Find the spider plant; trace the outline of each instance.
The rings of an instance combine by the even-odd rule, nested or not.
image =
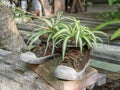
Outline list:
[[[39,25],[37,28],[27,35],[27,38],[29,36],[30,37],[28,41],[29,44],[28,49],[29,47],[29,51],[33,45],[33,43],[39,39],[39,37],[43,36],[47,36],[47,42],[46,49],[44,55],[45,55],[47,50],[50,43],[52,42],[52,55],[54,52],[55,47],[58,42],[58,40],[57,42],[55,38],[52,38],[54,34],[62,29],[63,28],[59,25],[62,23],[63,23],[62,16],[62,12],[59,12],[57,16],[57,18],[49,18],[51,19],[45,18],[39,18],[40,21],[44,22],[44,25]]]
[[[53,18],[49,19],[45,18],[41,18],[39,19],[46,23],[45,24],[45,25],[38,26],[38,28],[37,28],[27,36],[30,36],[29,41],[28,39],[29,44],[29,48],[31,48],[34,42],[40,38],[38,37],[45,36],[43,35],[47,36],[47,43],[45,53],[46,53],[48,47],[51,42],[52,42],[52,54],[54,53],[55,47],[62,47],[62,58],[63,60],[69,43],[69,41],[70,41],[74,40],[75,42],[75,47],[80,49],[81,52],[81,54],[84,49],[84,46],[87,45],[89,49],[91,49],[96,46],[97,46],[97,42],[98,40],[102,42],[101,38],[96,35],[97,34],[101,34],[106,35],[106,34],[100,31],[94,31],[90,30],[90,28],[80,24],[80,20],[75,19],[77,18],[71,17],[62,17],[62,13],[60,11],[57,16],[57,18]],[[72,23],[66,22],[64,20],[69,21]]]
[[[97,42],[98,40],[102,42],[101,38],[97,36],[97,34],[101,34],[106,35],[106,34],[100,31],[94,31],[90,30],[90,28],[80,24],[80,21],[73,17],[70,17],[70,20],[73,22],[69,24],[67,23],[62,23],[61,25],[63,29],[59,31],[55,34],[53,35],[52,39],[57,39],[57,40],[62,38],[62,59],[64,59],[65,53],[67,48],[68,42],[68,41],[73,40],[75,41],[75,46],[76,48],[79,47],[81,54],[83,50],[85,45],[87,45],[89,49],[91,49],[96,46],[97,46]]]
[[[117,24],[120,24],[120,19],[115,19],[113,20],[107,21],[100,24],[101,25],[96,26],[94,30],[97,31],[98,31],[105,27],[105,26]],[[120,28],[119,28],[112,34],[111,39],[112,40],[120,36]]]

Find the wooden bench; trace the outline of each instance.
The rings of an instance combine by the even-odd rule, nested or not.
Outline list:
[[[90,86],[94,85],[97,80],[98,74],[97,70],[91,67],[88,67],[85,72],[83,78],[81,80],[77,80],[67,81],[58,79],[54,76],[54,72],[57,66],[60,59],[61,58],[56,58],[58,59],[50,60],[48,61],[43,64],[39,65],[31,65],[30,63],[29,67],[36,73],[45,80],[48,84],[54,88],[56,89],[54,90],[85,90],[85,89],[90,87]]]

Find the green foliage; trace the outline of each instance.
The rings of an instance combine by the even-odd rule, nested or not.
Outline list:
[[[39,37],[44,36],[44,35],[47,36],[47,42],[46,51],[48,46],[52,41],[52,55],[54,52],[55,47],[60,47],[61,44],[62,50],[62,59],[64,59],[64,58],[68,44],[69,44],[69,40],[70,42],[75,41],[75,43],[73,43],[77,49],[79,46],[80,51],[82,52],[84,50],[84,46],[87,45],[89,49],[91,49],[95,47],[96,45],[97,47],[97,41],[101,41],[102,42],[101,38],[96,35],[101,34],[106,35],[106,34],[100,31],[93,31],[89,29],[89,27],[84,26],[80,24],[80,20],[75,19],[77,18],[71,17],[62,17],[62,13],[60,11],[57,16],[57,18],[53,18],[49,19],[45,18],[41,18],[39,19],[45,22],[45,26],[40,26],[30,34],[27,36],[30,36],[29,43],[29,49],[32,46],[35,41],[39,39]],[[63,21],[65,20],[70,21],[70,23],[66,22]]]
[[[120,4],[120,0],[108,0],[108,2],[110,6],[114,4],[112,3]]]
[[[120,24],[120,20],[118,19],[113,19],[115,20],[107,21],[95,27],[94,30],[96,31],[100,30],[106,26],[116,24]],[[120,29],[118,29],[118,30],[114,32],[115,33],[111,36],[111,40],[112,40],[120,36]]]
[[[25,11],[18,7],[14,7],[16,8],[12,8],[12,13],[13,11],[14,18],[19,18],[22,22],[23,24],[25,20],[26,19],[30,21],[32,21],[31,17],[33,17],[25,12]]]
[[[106,12],[103,12],[103,14],[102,15],[99,15],[99,17],[102,17],[102,19],[106,20],[106,21],[113,20],[113,19],[120,19],[120,0],[108,0],[109,6],[111,6],[114,5],[114,9],[117,9],[112,11],[106,11]],[[115,4],[115,5],[114,4]],[[115,8],[116,7],[116,8]]]
[[[26,36],[29,37],[30,37],[28,41],[29,45],[29,47],[27,48],[31,49],[33,45],[34,42],[39,39],[39,37],[43,36],[47,36],[47,43],[46,50],[47,50],[49,44],[52,42],[53,47],[52,50],[52,55],[54,53],[54,49],[56,45],[58,42],[59,41],[55,41],[57,40],[52,38],[52,37],[56,32],[60,31],[62,27],[61,28],[60,24],[63,23],[62,19],[61,15],[62,17],[62,12],[59,12],[56,19],[54,18],[49,19],[47,18],[40,18],[38,19],[45,23],[44,25],[40,25],[34,30],[32,30],[34,31],[30,33]],[[46,53],[46,51],[44,52]]]
[[[68,43],[71,39],[71,41],[74,40],[75,42],[75,46],[80,48],[81,53],[82,52],[84,48],[83,48],[86,44],[90,50],[92,48],[95,46],[97,46],[97,41],[99,41],[97,40],[102,41],[98,36],[95,35],[97,34],[101,34],[105,35],[106,34],[100,31],[93,31],[89,29],[89,27],[84,26],[80,24],[80,21],[73,17],[70,18],[70,19],[72,23],[70,24],[62,24],[63,29],[57,32],[53,37],[54,38],[58,38],[58,40],[61,36],[63,40],[61,41],[63,42],[62,45],[62,58],[64,59],[65,54]]]
[[[24,22],[25,20],[26,19],[32,21],[31,16],[32,18],[31,13],[25,11],[19,7],[10,7],[12,10],[12,12],[14,16],[14,18],[19,18],[20,21]],[[0,6],[5,5],[1,0],[0,2]],[[18,2],[18,0],[12,0],[12,2]]]
[[[103,13],[98,15],[98,18],[101,20],[109,21],[114,19],[117,18],[119,19],[120,17],[118,17],[119,13],[115,11],[109,12],[110,11],[107,11],[103,12]]]
[[[0,5],[1,7],[2,3],[0,0]]]
[[[109,21],[107,21],[95,27],[94,30],[97,31],[101,29],[106,26],[115,24],[119,24],[120,22],[120,20],[116,19]]]
[[[108,2],[110,6],[115,2],[118,0],[108,0]]]
[[[112,40],[120,36],[120,27],[117,31],[116,30],[112,36],[111,35],[111,40]]]
[[[18,7],[14,8],[13,7],[12,11],[15,17],[21,17],[21,18],[25,17],[25,12],[20,8],[16,8]]]
[[[117,11],[107,12],[103,13],[102,18],[103,16],[104,21],[105,19],[106,21],[97,26],[96,26],[94,30],[98,31],[99,30],[100,30],[106,26],[110,25],[119,24],[120,24],[120,0],[108,0],[110,6],[112,6],[114,4],[118,5],[117,6]],[[120,36],[120,28],[118,28],[113,34],[111,37],[111,41],[112,40]]]

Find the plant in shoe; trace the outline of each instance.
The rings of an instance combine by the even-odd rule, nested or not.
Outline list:
[[[59,12],[57,16],[57,18],[49,18],[51,19],[47,18],[39,18],[40,22],[41,20],[43,24],[38,26],[38,27],[34,29],[36,30],[34,30],[25,37],[29,37],[28,42],[29,45],[28,48],[29,49],[33,48],[34,45],[33,44],[38,40],[40,40],[40,43],[46,43],[46,48],[44,54],[45,55],[49,46],[52,46],[52,55],[54,52],[54,50],[56,46],[59,42],[60,41],[56,41],[56,38],[52,38],[54,34],[61,30],[62,28],[60,24],[64,22],[63,21],[62,19],[64,19],[60,16],[62,16],[62,12]],[[36,44],[35,46],[37,46]]]
[[[59,42],[62,40],[60,38],[57,42],[56,39],[57,38],[52,38],[54,34],[61,30],[62,28],[60,24],[63,23],[63,18],[60,16],[62,16],[62,12],[59,12],[57,16],[57,18],[39,18],[41,17],[37,18],[42,22],[42,25],[38,25],[38,27],[36,28],[31,32],[27,34],[25,38],[26,38],[29,40],[27,41],[28,45],[28,50],[33,52],[26,52],[22,54],[21,55],[20,57],[22,61],[32,64],[41,64],[44,60],[45,62],[47,58],[48,59],[57,54],[54,54],[54,53],[56,46],[60,44]],[[39,52],[40,55],[37,55],[38,56],[41,58],[35,57],[37,56],[33,53],[35,52]],[[35,42],[37,41],[39,44],[36,45]]]
[[[97,41],[101,41],[102,42],[101,38],[96,35],[101,34],[106,35],[106,34],[100,31],[94,31],[90,29],[90,28],[83,25],[81,25],[80,21],[73,17],[62,17],[62,13],[60,11],[57,16],[57,18],[49,18],[51,19],[45,18],[38,18],[45,23],[43,24],[45,25],[41,25],[28,35],[30,37],[28,41],[29,43],[29,48],[31,48],[36,40],[40,40],[40,42],[45,44],[46,42],[46,48],[44,54],[45,56],[46,54],[46,52],[51,50],[48,48],[52,48],[51,52],[53,52],[50,54],[53,54],[58,51],[59,48],[59,52],[62,54],[62,60],[60,61],[58,66],[55,71],[55,76],[61,79],[70,80],[74,80],[80,78],[81,76],[84,72],[89,63],[89,58],[91,49],[97,46]],[[38,60],[39,60],[40,59],[35,59]],[[69,78],[66,77],[70,76],[69,77]],[[36,61],[38,62],[40,61]],[[71,77],[72,76],[74,77]]]
[[[90,50],[95,47],[97,47],[97,42],[98,40],[102,42],[101,38],[96,35],[101,34],[102,34],[106,36],[107,36],[106,34],[100,31],[94,31],[89,29],[89,27],[84,26],[80,24],[80,21],[73,17],[69,18],[67,18],[73,22],[69,24],[62,24],[62,28],[65,28],[63,29],[62,30],[57,32],[53,37],[54,38],[58,38],[63,37],[61,43],[62,41],[62,60],[58,66],[55,71],[55,76],[61,79],[69,80],[73,80],[80,79],[86,68],[89,64],[89,62]]]

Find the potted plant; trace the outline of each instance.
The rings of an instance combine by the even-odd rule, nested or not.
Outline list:
[[[58,45],[61,40],[59,39],[57,42],[56,39],[52,38],[55,33],[61,30],[61,25],[59,24],[63,23],[63,19],[62,21],[63,18],[61,18],[62,14],[62,12],[59,12],[56,18],[50,18],[52,19],[47,18],[43,18],[39,17],[38,19],[44,24],[40,25],[31,32],[26,35],[25,38],[28,38],[28,42],[27,40],[28,45],[28,49],[29,51],[32,50],[34,52],[36,52],[36,49],[38,53],[39,51],[39,54],[42,54],[38,56],[41,58],[37,58],[35,54],[31,52],[26,52],[21,54],[20,58],[25,62],[33,64],[39,64],[43,62],[43,61],[47,61],[45,60],[54,56],[54,52],[55,50],[56,44]],[[34,44],[37,40],[39,43],[39,45]],[[34,58],[31,58],[32,57]]]
[[[90,28],[80,24],[80,20],[75,19],[77,18],[71,17],[67,19],[69,19],[73,23],[65,23],[61,25],[63,29],[59,31],[54,35],[53,34],[53,38],[58,38],[58,40],[61,36],[62,40],[61,42],[62,44],[62,61],[61,61],[59,66],[56,68],[55,72],[55,76],[61,79],[69,80],[73,80],[80,79],[86,68],[89,64],[90,61],[89,60],[90,53],[91,49],[97,47],[97,41],[101,41],[102,42],[101,38],[96,35],[101,34],[106,36],[106,34],[100,31],[96,31],[90,30]],[[68,48],[71,47],[73,48]]]
[[[58,66],[55,71],[55,76],[61,79],[72,80],[79,79],[84,72],[89,63],[89,58],[91,49],[95,47],[97,47],[97,42],[98,40],[102,42],[101,38],[96,35],[101,34],[106,35],[106,34],[100,31],[94,31],[90,29],[90,28],[80,24],[80,20],[75,19],[77,18],[71,17],[62,17],[62,13],[60,11],[57,16],[57,18],[50,18],[52,19],[45,18],[41,18],[39,19],[46,23],[45,24],[44,26],[42,25],[40,26],[30,34],[27,36],[31,36],[29,40],[28,39],[29,44],[29,48],[32,47],[33,43],[37,40],[40,39],[42,43],[45,42],[46,44],[46,48],[44,51],[44,55],[46,55],[47,51],[50,51],[49,47],[52,48],[51,51],[52,56],[54,53],[55,52],[61,52],[62,56],[62,58]],[[58,51],[59,50],[61,51]]]

